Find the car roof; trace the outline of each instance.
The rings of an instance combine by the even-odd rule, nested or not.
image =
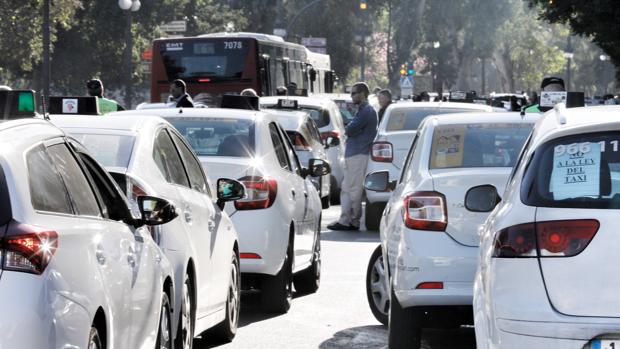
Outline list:
[[[293,110],[271,109],[266,112],[271,114],[283,125],[285,129],[292,129],[293,124],[295,129],[299,129],[303,124],[309,117],[307,112]]]
[[[533,145],[535,146],[549,139],[563,136],[573,134],[614,130],[620,130],[620,106],[614,105],[606,105],[570,108],[566,108],[562,105],[557,105],[555,108],[545,113],[536,124],[533,137],[534,139]]]
[[[316,107],[326,108],[329,104],[334,103],[331,99],[324,97],[320,97],[311,96],[313,97],[293,96],[271,96],[269,97],[261,97],[259,101],[260,104],[270,104],[268,105],[277,104],[278,99],[288,99],[297,100],[300,105]]]
[[[174,117],[180,117],[178,118],[189,117],[228,118],[254,120],[259,116],[267,115],[267,113],[260,111],[247,110],[241,109],[219,108],[163,108],[159,109],[154,109],[138,110],[124,111],[107,114],[106,117],[111,116],[113,117],[118,116],[140,115],[145,116],[158,116],[163,118]]]
[[[140,115],[115,115],[121,113],[109,113],[104,116],[82,115],[50,115],[50,119],[52,123],[59,127],[64,128],[97,129],[117,130],[128,131],[133,133],[137,133],[146,128],[156,126],[163,123],[168,125],[168,122],[159,117],[147,115],[143,113]]]
[[[533,124],[541,117],[540,114],[534,113],[528,113],[523,116],[521,116],[519,112],[466,112],[462,113],[453,113],[428,116],[429,121],[433,122],[435,126],[446,125],[482,123],[499,123],[503,124],[512,123],[529,123]]]
[[[43,140],[58,137],[64,136],[65,134],[62,130],[45,120],[38,118],[24,118],[0,122],[0,144],[6,143],[11,144],[11,147],[0,147],[0,152],[4,150],[10,151],[16,148],[22,148]]]
[[[469,103],[453,102],[445,102],[441,101],[435,102],[421,102],[403,101],[405,102],[393,103],[389,105],[389,110],[400,109],[425,108],[444,108],[467,109],[485,111],[493,111],[493,108],[490,106],[482,104]]]

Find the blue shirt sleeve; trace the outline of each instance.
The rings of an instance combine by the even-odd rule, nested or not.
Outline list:
[[[364,128],[367,124],[371,115],[365,107],[364,109],[359,111],[358,115],[356,115],[350,123],[346,126],[345,131],[346,136],[355,136],[362,132]]]

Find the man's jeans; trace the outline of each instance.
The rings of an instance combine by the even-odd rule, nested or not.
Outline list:
[[[345,225],[360,226],[360,222],[362,205],[362,198],[364,190],[363,184],[364,182],[367,164],[370,155],[364,154],[359,154],[345,158],[344,178],[342,184],[340,197],[341,201],[341,214],[339,219],[339,223]]]

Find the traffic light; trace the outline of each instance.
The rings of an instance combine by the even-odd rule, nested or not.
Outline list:
[[[415,74],[415,70],[413,66],[413,63],[408,63],[407,68],[407,75],[409,76],[413,76]]]
[[[400,75],[402,76],[406,76],[407,74],[407,67],[406,69],[407,65],[406,64],[402,64],[400,70]]]
[[[360,3],[360,9],[362,10],[366,10],[368,7],[367,1],[365,0],[361,0]]]

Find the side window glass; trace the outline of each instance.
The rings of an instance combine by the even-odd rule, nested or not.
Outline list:
[[[110,177],[103,168],[100,167],[96,161],[86,154],[82,153],[78,153],[95,186],[103,207],[104,215],[106,218],[117,221],[121,221],[130,218],[129,208],[128,208],[126,199],[120,188],[116,184]]]
[[[47,150],[53,162],[56,166],[67,188],[74,207],[77,214],[87,216],[101,216],[101,212],[91,187],[76,159],[71,153],[65,143],[49,146]]]
[[[284,142],[286,150],[291,166],[291,171],[295,173],[299,174],[301,173],[300,169],[301,167],[299,161],[292,145],[290,139],[282,129],[280,129],[280,134]]]
[[[208,187],[204,176],[202,167],[192,152],[188,148],[180,137],[171,131],[170,133],[178,148],[187,171],[192,189],[193,189],[202,193],[207,193],[207,189]]]
[[[316,127],[315,122],[310,119],[308,119],[307,126],[309,128],[310,132],[310,134],[314,137],[317,142],[321,143],[320,133]]]
[[[407,180],[411,177],[411,173],[410,168],[412,161],[413,155],[415,151],[419,137],[417,133],[413,141],[406,159],[403,168],[399,182],[400,183]]]
[[[178,153],[168,134],[165,130],[161,130],[158,134],[155,141],[153,152],[153,156],[156,163],[162,173],[168,182],[184,186],[189,187],[188,179],[185,173],[184,168]]]
[[[284,145],[279,135],[276,125],[272,122],[269,126],[270,134],[274,148],[276,156],[281,167],[289,171],[292,171],[286,152]]]
[[[33,149],[27,154],[26,158],[28,170],[29,184],[32,205],[35,210],[58,213],[73,214],[67,191],[56,169],[49,158],[42,145]]]

